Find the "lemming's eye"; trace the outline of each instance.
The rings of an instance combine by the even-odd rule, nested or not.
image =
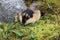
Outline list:
[[[25,15],[28,16],[28,14]]]

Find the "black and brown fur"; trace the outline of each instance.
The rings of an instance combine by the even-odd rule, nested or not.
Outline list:
[[[40,10],[32,6],[30,6],[30,7],[21,13],[19,15],[20,22],[24,25],[26,25],[30,23],[34,23],[39,20],[41,15]]]

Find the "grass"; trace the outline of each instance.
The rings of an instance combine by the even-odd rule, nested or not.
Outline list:
[[[57,18],[55,18],[56,15],[55,16],[54,15],[51,15],[51,19],[50,16],[46,16],[45,19],[41,17],[41,19],[33,25],[28,25],[24,27],[24,26],[21,25],[19,23],[15,23],[15,24],[14,23],[0,23],[0,38],[1,40],[52,40],[53,37],[58,37],[60,33],[60,25],[58,24],[58,21]],[[51,20],[53,17],[55,20]],[[52,17],[52,16],[54,16]],[[60,17],[60,16],[59,17]]]

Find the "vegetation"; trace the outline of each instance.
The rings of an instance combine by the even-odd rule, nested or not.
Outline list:
[[[8,23],[0,22],[0,40],[60,40],[59,37],[60,39],[60,7],[59,0],[35,0],[39,5],[40,3],[40,6],[38,6],[41,11],[42,11],[44,15],[40,18],[40,20],[33,25],[30,24],[26,26],[22,26],[18,21],[17,23],[17,18],[15,18],[15,22],[13,23]],[[29,6],[34,0],[25,0],[27,6]],[[28,1],[28,2],[27,3],[27,1]]]

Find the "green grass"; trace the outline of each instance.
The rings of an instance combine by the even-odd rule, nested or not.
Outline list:
[[[33,25],[22,26],[21,24],[17,23],[0,23],[0,39],[3,40],[7,40],[5,39],[10,40],[52,40],[53,37],[58,37],[60,33],[60,25],[58,23],[58,19],[54,17],[57,15],[51,15],[51,17],[50,19],[50,16],[46,16],[45,19],[41,17],[41,19]],[[51,19],[52,18],[56,19],[55,20],[51,20]],[[60,17],[60,16],[59,15],[59,17]]]
[[[50,2],[52,2],[60,6],[60,4],[59,0],[47,0],[48,4]]]

